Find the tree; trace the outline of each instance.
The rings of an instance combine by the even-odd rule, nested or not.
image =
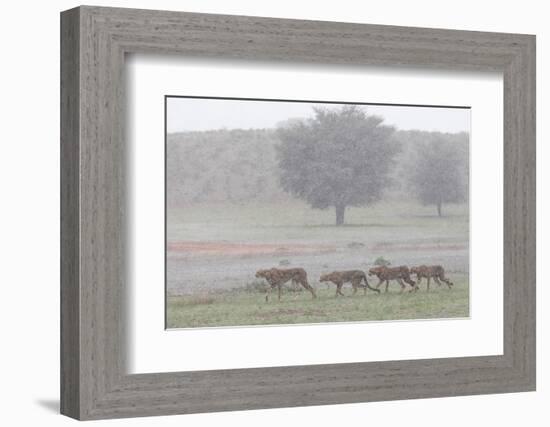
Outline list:
[[[387,266],[391,265],[391,262],[385,259],[384,257],[380,256],[375,260],[373,264],[377,266]]]
[[[293,121],[278,129],[277,133],[281,141],[277,148],[277,154],[281,173],[280,180],[282,188],[293,196],[304,200],[314,208],[323,209],[335,207],[337,225],[344,224],[345,207],[367,205],[380,199],[384,190],[391,182],[389,175],[394,156],[400,148],[392,136],[395,131],[394,127],[382,125],[383,119],[377,116],[367,115],[359,106],[345,106],[340,109],[328,109],[314,108],[315,116],[308,120]]]
[[[468,184],[467,159],[458,143],[447,138],[442,133],[432,140],[418,146],[415,164],[411,171],[410,182],[411,189],[421,203],[425,205],[436,205],[438,216],[443,216],[442,205],[448,203],[459,203],[465,201],[467,196]]]

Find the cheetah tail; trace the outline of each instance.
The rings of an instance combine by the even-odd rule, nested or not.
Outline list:
[[[363,273],[362,279],[365,281],[365,284],[367,288],[372,290],[378,293],[380,293],[380,290],[376,288],[371,287],[368,282],[366,275]]]

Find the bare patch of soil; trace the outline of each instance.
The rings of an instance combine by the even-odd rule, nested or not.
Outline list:
[[[326,253],[336,251],[335,245],[304,244],[288,243],[280,244],[243,243],[215,242],[200,242],[178,241],[172,241],[167,244],[167,249],[170,256],[191,256],[195,255],[232,256],[263,255],[281,255],[304,254]]]

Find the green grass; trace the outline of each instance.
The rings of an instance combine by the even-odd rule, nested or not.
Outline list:
[[[281,301],[277,301],[277,292],[272,292],[269,303],[265,301],[265,293],[252,287],[201,295],[169,296],[167,302],[167,310],[168,328],[211,327],[247,325],[298,324],[311,323],[369,321],[469,317],[469,292],[468,279],[466,275],[452,278],[456,285],[450,291],[444,283],[441,287],[433,284],[427,293],[425,280],[420,286],[420,290],[415,293],[399,293],[399,284],[390,283],[389,292],[377,294],[369,290],[365,296],[361,290],[353,297],[350,285],[343,290],[347,297],[335,297],[335,287],[328,288],[321,286],[317,288],[318,299],[313,300],[308,292],[284,292]]]
[[[415,202],[391,201],[380,202],[368,207],[351,207],[346,210],[345,226],[336,227],[334,209],[313,209],[301,201],[291,201],[277,204],[261,203],[229,204],[198,204],[183,208],[171,207],[168,211],[168,240],[217,240],[259,242],[290,240],[297,240],[311,242],[328,241],[332,242],[363,239],[389,241],[394,239],[463,241],[468,239],[468,204],[444,205],[444,217],[438,217],[434,206],[423,206]]]

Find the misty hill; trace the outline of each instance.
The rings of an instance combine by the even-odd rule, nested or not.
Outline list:
[[[416,160],[420,150],[418,149],[421,145],[444,140],[453,144],[461,157],[461,164],[464,168],[462,172],[463,178],[466,183],[468,182],[469,170],[469,134],[464,132],[456,133],[451,133],[431,132],[415,130],[407,130],[405,131],[397,131],[395,135],[401,145],[401,151],[396,157],[396,169],[395,176],[396,184],[391,193],[399,197],[407,196],[409,193],[408,180],[410,176],[410,168],[417,164]]]
[[[167,134],[167,199],[169,206],[178,206],[194,203],[214,202],[269,201],[274,202],[287,200],[290,196],[283,192],[279,185],[279,174],[275,147],[279,142],[274,129],[227,129],[200,132],[190,132]],[[401,146],[401,152],[397,155],[394,176],[394,184],[388,193],[389,197],[408,197],[406,182],[407,173],[417,154],[417,146],[441,137],[456,143],[467,160],[468,154],[468,133],[444,134],[437,132],[413,131],[397,131],[395,135]],[[467,180],[468,171],[466,167],[464,173]]]
[[[172,205],[205,202],[237,202],[247,200],[269,201],[282,200],[289,198],[280,188],[278,182],[278,169],[275,152],[275,146],[278,142],[273,129],[262,129],[238,130],[220,130],[169,134],[167,140],[167,187],[168,203]]]

